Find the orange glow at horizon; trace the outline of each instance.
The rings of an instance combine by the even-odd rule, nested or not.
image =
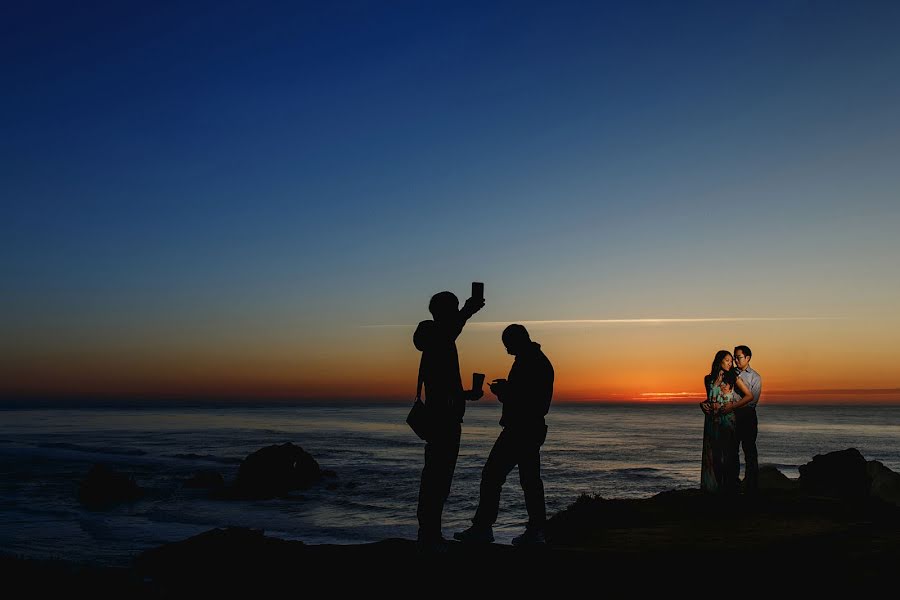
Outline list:
[[[829,323],[743,323],[667,326],[555,327],[551,324],[532,326],[531,333],[554,364],[556,372],[555,399],[560,402],[691,403],[703,400],[702,380],[717,349],[731,349],[735,343],[746,343],[755,351],[751,365],[763,375],[763,403],[900,403],[900,378],[891,358],[893,338],[890,327],[838,321]],[[199,343],[168,346],[160,342],[137,349],[108,348],[98,343],[89,348],[61,344],[52,352],[34,350],[3,360],[3,396],[68,395],[252,398],[261,399],[332,399],[411,400],[420,356],[410,342],[411,329],[356,330],[297,341],[286,336],[237,341],[213,347]],[[484,372],[489,380],[507,375],[513,360],[500,344],[499,329],[468,327],[458,341],[463,383],[469,385],[472,371]]]

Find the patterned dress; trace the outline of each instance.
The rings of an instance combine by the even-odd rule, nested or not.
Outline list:
[[[701,472],[701,489],[710,492],[719,492],[726,488],[733,475],[731,471],[730,448],[734,442],[735,422],[735,416],[733,412],[725,415],[704,414],[704,427]],[[707,385],[708,396],[706,401],[712,405],[721,407],[734,400],[734,392],[724,393],[719,385]]]

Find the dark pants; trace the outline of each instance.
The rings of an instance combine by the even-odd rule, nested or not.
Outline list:
[[[425,446],[425,464],[422,471],[418,502],[417,516],[419,524],[418,539],[436,539],[441,537],[441,518],[444,505],[449,494],[459,451],[461,430],[460,423],[449,423],[440,427]]]
[[[739,492],[739,479],[740,467],[736,429],[728,426],[721,426],[718,432],[719,437],[715,446],[716,457],[715,464],[716,479],[719,484],[719,491],[724,493],[735,494]]]
[[[473,522],[476,527],[491,527],[497,519],[502,487],[509,473],[518,465],[520,482],[523,490],[529,519],[528,527],[542,527],[546,520],[544,489],[540,474],[540,448],[546,437],[547,427],[542,424],[524,426],[507,426],[501,433],[494,445],[482,473],[479,504]]]
[[[739,447],[743,446],[745,470],[744,483],[746,493],[754,493],[758,491],[758,453],[756,443],[758,432],[758,421],[755,407],[744,407],[735,411],[736,423],[736,441],[734,450],[739,466]]]

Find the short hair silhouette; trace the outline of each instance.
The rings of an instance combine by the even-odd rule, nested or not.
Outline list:
[[[432,296],[428,308],[430,313],[436,318],[444,317],[450,314],[454,314],[458,311],[459,301],[456,295],[448,291],[442,291]]]
[[[505,328],[502,334],[502,340],[505,345],[512,348],[521,346],[526,343],[530,342],[530,336],[525,327],[519,324],[511,324]]]

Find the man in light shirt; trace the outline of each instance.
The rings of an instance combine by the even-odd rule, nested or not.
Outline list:
[[[744,344],[734,347],[734,363],[739,375],[750,390],[751,394],[743,397],[733,405],[736,421],[736,442],[734,446],[732,459],[735,466],[735,478],[739,475],[740,447],[743,446],[745,468],[744,483],[744,490],[746,494],[755,494],[758,490],[758,453],[756,443],[758,431],[758,422],[756,409],[761,393],[761,375],[749,365],[752,354],[750,348]]]

